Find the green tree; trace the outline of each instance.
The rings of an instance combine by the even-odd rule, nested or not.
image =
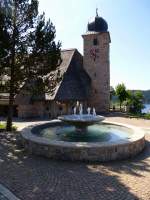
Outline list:
[[[50,71],[55,70],[59,65],[61,61],[60,56],[60,42],[55,43],[55,33],[56,33],[54,25],[49,21],[51,20],[46,21],[44,13],[41,15],[38,14],[38,0],[1,0],[0,5],[0,76],[8,76],[8,79],[6,85],[9,86],[9,110],[7,120],[7,130],[11,132],[12,126],[13,107],[15,96],[20,91],[21,87],[27,83],[28,86],[36,85],[37,80],[41,80],[42,86],[41,88],[45,89],[46,87],[49,88],[48,86],[50,78]]]
[[[116,94],[118,97],[120,104],[120,109],[121,111],[122,104],[127,98],[128,94],[125,86],[122,82],[122,84],[118,84],[116,87]]]
[[[137,91],[135,92],[128,92],[127,104],[129,107],[129,112],[136,114],[140,114],[142,109],[144,108],[144,104],[143,103],[144,97],[141,91]]]

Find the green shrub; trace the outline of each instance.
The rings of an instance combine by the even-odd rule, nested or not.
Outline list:
[[[145,115],[144,113],[144,118],[146,119],[150,119],[150,113],[146,113]]]

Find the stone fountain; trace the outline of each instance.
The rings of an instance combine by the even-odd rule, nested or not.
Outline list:
[[[96,112],[94,107],[91,114],[91,109],[89,106],[87,109],[87,114],[83,114],[83,106],[81,103],[79,106],[79,114],[77,114],[77,107],[78,106],[74,107],[73,111],[74,111],[73,115],[67,115],[59,116],[58,119],[68,124],[75,126],[76,130],[76,133],[83,134],[85,134],[88,126],[98,123],[104,120],[104,117],[99,115],[96,115]]]
[[[144,132],[139,128],[128,125],[118,123],[102,121],[105,120],[103,116],[96,115],[95,108],[87,108],[87,112],[85,115],[83,112],[83,108],[82,104],[78,104],[73,110],[73,115],[68,115],[60,116],[58,120],[53,120],[49,122],[29,127],[22,130],[21,136],[22,140],[22,144],[28,151],[37,155],[44,156],[54,159],[72,160],[89,161],[108,161],[112,160],[123,159],[134,156],[143,150],[145,145],[145,139]]]

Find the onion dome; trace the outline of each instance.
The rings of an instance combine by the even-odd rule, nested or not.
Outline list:
[[[96,8],[96,17],[92,21],[88,23],[87,30],[89,31],[100,32],[104,32],[108,31],[108,25],[106,21],[101,17],[98,16],[98,12]]]

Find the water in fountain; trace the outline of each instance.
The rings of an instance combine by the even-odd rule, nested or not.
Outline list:
[[[79,109],[79,114],[81,118],[83,114],[83,106],[84,105],[80,104]]]
[[[39,136],[44,138],[48,138],[49,140],[74,142],[103,142],[110,141],[108,142],[118,141],[121,139],[129,140],[127,139],[132,135],[132,131],[130,129],[123,127],[115,125],[108,124],[104,123],[91,125],[92,126],[87,126],[86,131],[85,133],[83,129],[82,132],[77,132],[76,127],[71,125],[58,122],[43,128],[45,129],[42,129]]]
[[[75,106],[73,110],[74,114],[75,115],[76,115],[77,109]]]
[[[89,107],[88,106],[87,111],[88,115],[90,115],[91,108]]]
[[[94,107],[93,110],[93,116],[96,116],[96,111]]]

